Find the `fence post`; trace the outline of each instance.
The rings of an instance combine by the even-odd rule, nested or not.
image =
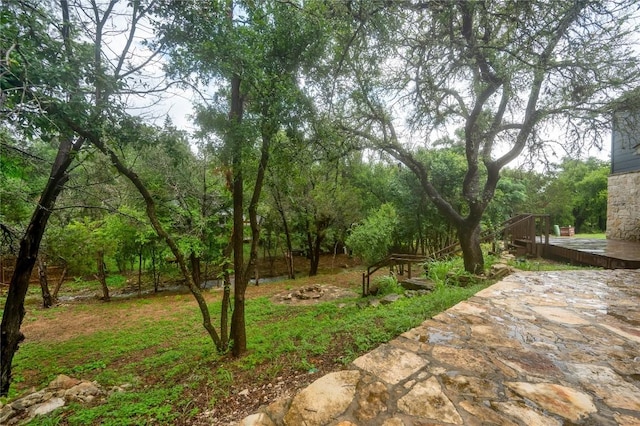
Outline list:
[[[366,297],[365,290],[365,274],[363,271],[362,278],[362,297]]]

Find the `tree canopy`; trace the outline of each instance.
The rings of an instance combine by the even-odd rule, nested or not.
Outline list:
[[[600,1],[360,1],[243,1],[178,2],[166,0],[37,1],[7,0],[0,11],[0,198],[1,253],[16,258],[2,321],[0,396],[8,393],[13,356],[24,336],[20,331],[28,282],[38,256],[63,262],[76,273],[104,273],[102,256],[124,273],[138,263],[138,283],[147,258],[157,287],[157,264],[176,261],[183,281],[198,302],[205,328],[217,350],[245,354],[244,293],[251,277],[258,277],[258,249],[274,242],[288,261],[290,278],[295,276],[293,252],[307,253],[311,274],[317,273],[320,255],[349,245],[370,264],[392,249],[429,254],[459,240],[467,272],[483,273],[484,258],[479,239],[481,227],[493,227],[518,211],[548,212],[558,224],[574,224],[579,231],[601,231],[605,225],[607,163],[580,157],[586,147],[602,147],[609,125],[612,100],[640,86],[640,66],[637,48],[638,7],[633,0]],[[195,112],[193,134],[175,127],[168,118],[160,127],[146,117],[169,87],[191,88]],[[226,282],[218,332],[199,286],[213,271]],[[528,156],[548,165],[551,173],[509,169],[515,160]],[[231,327],[226,319],[232,305]]]
[[[585,143],[602,144],[602,128],[607,122],[602,113],[612,100],[639,84],[638,56],[633,50],[637,8],[630,2],[501,2],[465,1],[460,2],[436,2],[396,3],[383,11],[363,6],[353,18],[359,22],[340,59],[345,65],[337,84],[332,113],[345,131],[377,149],[384,150],[407,166],[417,177],[425,194],[457,230],[468,272],[482,273],[484,262],[479,243],[480,224],[484,213],[495,195],[501,169],[527,151],[537,152],[546,150],[549,125],[566,128],[563,145],[567,150]],[[463,205],[459,207],[434,185],[434,178],[425,163],[416,157],[415,145],[434,146],[444,135],[464,148],[465,174],[460,186]]]

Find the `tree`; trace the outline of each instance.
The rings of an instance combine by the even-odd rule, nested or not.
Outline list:
[[[11,380],[11,366],[14,355],[25,336],[19,330],[25,314],[24,301],[30,277],[34,267],[42,238],[56,201],[69,177],[68,170],[86,141],[58,128],[55,121],[56,109],[48,100],[56,96],[58,87],[68,88],[67,107],[73,108],[83,103],[79,93],[79,83],[86,68],[82,66],[86,58],[80,48],[78,55],[74,55],[71,41],[69,37],[68,12],[58,26],[60,37],[56,39],[47,32],[49,23],[59,22],[42,7],[16,2],[4,3],[0,16],[3,28],[0,49],[0,84],[3,92],[2,99],[3,115],[11,117],[18,126],[7,129],[28,139],[39,133],[57,143],[57,149],[50,173],[27,227],[20,241],[20,246],[3,313],[0,336],[0,396],[7,396]],[[60,62],[70,70],[65,76],[56,75],[45,65]],[[41,106],[48,110],[46,115]],[[44,81],[49,85],[41,85]]]
[[[375,211],[360,224],[353,228],[350,234],[345,241],[348,247],[352,249],[356,255],[361,256],[365,263],[370,266],[386,257],[393,242],[394,233],[399,223],[399,218],[393,205],[388,203],[382,205],[379,209]]]
[[[299,88],[298,72],[314,55],[314,46],[318,46],[323,39],[321,29],[306,9],[316,7],[314,2],[305,3],[303,7],[279,1],[257,2],[229,1],[224,7],[215,3],[204,9],[198,4],[175,2],[162,3],[158,11],[171,20],[161,26],[160,39],[169,46],[172,59],[170,71],[186,78],[195,75],[206,83],[214,82],[223,88],[209,97],[210,102],[199,109],[198,120],[203,132],[215,132],[224,142],[221,150],[232,176],[233,233],[232,240],[235,282],[233,315],[231,324],[232,352],[237,357],[246,351],[246,329],[244,321],[245,290],[256,264],[260,229],[257,212],[270,155],[278,132],[291,121],[297,121],[298,105],[308,104]],[[244,261],[244,228],[245,212],[248,217],[251,231],[251,246],[248,262]],[[248,175],[253,177],[251,192],[245,203],[245,179]]]
[[[24,337],[19,328],[25,315],[24,301],[29,281],[46,227],[57,200],[69,178],[72,166],[80,158],[90,153],[86,143],[88,134],[95,135],[112,127],[116,121],[125,118],[123,96],[141,92],[132,84],[137,84],[140,71],[154,61],[154,53],[142,58],[136,54],[134,41],[138,27],[149,11],[147,2],[131,2],[116,12],[117,0],[111,0],[105,3],[74,3],[72,8],[67,0],[60,0],[59,9],[37,1],[5,1],[0,12],[0,19],[3,29],[0,36],[0,79],[3,125],[6,130],[27,141],[40,137],[56,147],[50,173],[21,241],[2,319],[0,338],[0,395],[7,395],[11,380],[11,366],[14,355]],[[110,50],[107,55],[103,44],[121,35],[125,42],[120,51]],[[118,23],[127,26],[118,28]]]
[[[562,226],[574,225],[578,233],[585,232],[604,231],[606,226],[607,196],[607,180],[610,168],[608,164],[594,158],[584,160],[564,159],[548,185],[544,191],[546,200],[545,211],[550,214],[553,222]]]
[[[357,12],[350,10],[349,18],[357,22],[351,36],[343,36],[346,52],[339,58],[346,77],[332,85],[341,96],[334,95],[334,107],[345,131],[388,153],[404,164],[416,175],[425,194],[456,229],[463,253],[465,270],[480,274],[485,266],[479,240],[482,217],[495,193],[502,169],[525,151],[539,152],[547,146],[546,129],[561,122],[566,130],[566,149],[581,146],[593,136],[598,144],[606,118],[601,115],[609,101],[620,93],[638,84],[640,76],[637,53],[632,50],[632,35],[638,22],[632,20],[636,10],[632,1],[606,2],[566,1],[492,2],[476,1],[397,3],[386,9],[384,14],[377,13],[378,4],[364,5]],[[458,128],[463,142],[466,169],[461,188],[463,206],[459,209],[434,186],[433,177],[407,144],[409,140],[431,143]],[[399,121],[400,110],[407,120],[405,124]]]

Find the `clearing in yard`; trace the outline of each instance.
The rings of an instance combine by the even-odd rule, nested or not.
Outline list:
[[[221,424],[240,419],[260,406],[293,393],[327,372],[343,368],[358,356],[387,341],[485,287],[488,281],[464,288],[442,284],[430,295],[407,297],[388,305],[371,306],[359,297],[362,269],[342,269],[335,273],[250,286],[247,292],[247,322],[249,354],[239,359],[216,352],[202,326],[196,303],[188,293],[177,291],[129,297],[116,297],[107,304],[94,297],[64,302],[50,309],[42,309],[36,288],[32,289],[28,300],[27,313],[22,329],[27,338],[15,358],[13,384],[9,401],[44,387],[61,373],[82,380],[94,380],[106,390],[117,386],[122,390],[88,404],[71,403],[46,416],[36,418],[30,424]],[[215,322],[220,314],[221,290],[213,288],[204,293]]]

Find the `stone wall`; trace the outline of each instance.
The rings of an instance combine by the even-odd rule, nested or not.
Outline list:
[[[607,219],[607,238],[623,240],[640,241],[640,172],[631,172],[612,175],[608,177],[608,196]]]

